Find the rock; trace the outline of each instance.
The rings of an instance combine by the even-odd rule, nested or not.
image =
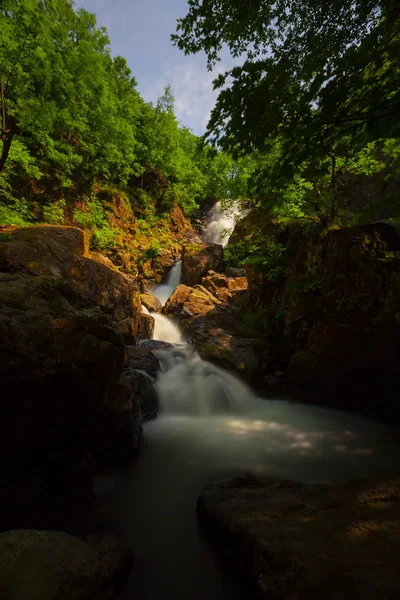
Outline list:
[[[195,345],[201,357],[239,374],[248,382],[253,381],[259,376],[260,366],[263,356],[263,351],[260,347],[260,340],[257,332],[243,324],[235,312],[230,311],[228,305],[220,300],[202,285],[191,287],[181,284],[176,289],[164,306],[163,311],[166,315],[176,318],[179,322],[185,333]],[[217,289],[228,289],[223,287]]]
[[[139,343],[139,348],[141,348],[145,350],[155,350],[173,348],[173,344],[166,342],[165,342],[158,340],[144,340]]]
[[[141,301],[144,306],[151,312],[157,312],[157,313],[161,312],[162,308],[162,304],[161,303],[156,297],[149,293],[144,293],[146,294],[141,294]]]
[[[400,354],[399,350],[400,326],[400,236],[394,228],[384,222],[329,231],[323,235],[307,235],[297,226],[281,228],[270,223],[265,232],[287,247],[283,269],[277,278],[263,275],[249,265],[245,268],[249,282],[247,312],[258,314],[265,324],[265,344],[274,350],[266,367],[267,372],[286,371],[288,392],[304,400],[346,409],[386,420],[400,419],[397,399],[400,393]],[[253,221],[245,223],[245,231],[256,222],[253,214]]]
[[[0,484],[3,506],[0,516],[0,530],[18,527],[75,530],[78,522],[85,528],[92,519],[88,515],[97,512],[97,504],[91,489],[91,484],[96,468],[88,469],[88,462],[101,463],[114,442],[114,455],[126,461],[136,453],[140,438],[140,411],[139,400],[122,376],[126,359],[125,340],[135,341],[139,338],[144,316],[140,314],[141,302],[133,280],[123,275],[105,259],[88,253],[86,236],[81,230],[65,227],[40,226],[28,228],[7,227],[7,237],[0,244],[0,374],[2,385],[0,408],[0,435],[8,457]]]
[[[267,387],[273,388],[278,386],[279,384],[280,386],[280,382],[278,378],[272,375],[267,375],[264,379],[264,383],[265,383]]]
[[[141,346],[127,346],[127,352],[128,356],[127,365],[131,371],[136,370],[143,371],[151,377],[156,378],[160,368],[158,361],[151,350],[159,347],[158,345],[154,345],[154,342],[165,344],[167,344],[156,340],[149,340],[141,342]]]
[[[201,285],[190,287],[181,283],[170,296],[163,308],[163,313],[169,316],[173,316],[179,320],[183,327],[187,329],[189,325],[193,325],[193,322],[200,317],[204,317],[209,312],[216,309],[221,303],[213,294]]]
[[[400,479],[372,484],[364,481],[327,485],[307,484],[258,478],[252,475],[246,475],[217,482],[205,488],[198,501],[197,514],[204,524],[211,530],[222,552],[248,581],[253,584],[254,597],[293,600],[306,600],[324,598],[331,600],[354,598],[366,600],[396,599],[400,588],[400,573],[398,567],[398,552],[400,545]]]
[[[232,330],[214,327],[208,327],[195,331],[192,337],[192,341],[195,345],[202,359],[212,362],[226,369],[236,373],[249,383],[258,375],[260,362],[255,351],[259,344],[259,340],[255,337],[251,338],[251,331],[247,332],[248,337],[243,336],[243,332],[237,331],[232,334]]]
[[[148,420],[156,417],[159,408],[158,401],[158,396],[155,385],[157,376],[160,369],[159,362],[151,350],[141,347],[128,347],[128,361],[126,370],[129,374],[131,387],[140,400],[140,406],[143,420]]]
[[[238,303],[243,296],[247,295],[247,290],[248,286],[246,277],[228,277],[221,273],[217,273],[213,271],[208,271],[207,276],[203,277],[201,281],[201,285],[211,292],[220,302]]]
[[[228,277],[238,278],[245,277],[246,273],[244,268],[235,268],[231,267],[225,269],[225,275]]]
[[[6,600],[16,599],[21,600],[56,600],[60,598],[64,600],[111,600],[122,591],[124,581],[131,568],[133,554],[129,551],[121,551],[113,536],[94,536],[89,544],[63,532],[55,531],[21,530],[13,530],[0,534],[0,596]]]
[[[200,283],[203,276],[210,270],[218,270],[223,268],[223,245],[207,243],[193,243],[191,244],[184,244],[182,248],[182,272],[187,284],[191,286]]]

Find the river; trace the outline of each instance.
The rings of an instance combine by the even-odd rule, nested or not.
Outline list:
[[[115,528],[124,542],[133,548],[137,556],[130,580],[122,595],[123,600],[162,600],[170,598],[177,600],[239,600],[248,596],[228,568],[221,563],[198,526],[195,514],[196,500],[203,487],[212,479],[249,470],[271,477],[321,482],[334,482],[348,479],[385,477],[398,474],[398,430],[374,421],[335,411],[276,399],[268,400],[257,398],[247,386],[232,375],[200,359],[190,344],[184,344],[178,326],[162,315],[154,315],[156,320],[155,338],[176,344],[172,350],[155,351],[163,367],[157,383],[160,403],[160,417],[144,425],[145,446],[135,467],[126,475],[110,475],[97,481],[97,491],[113,518]],[[179,262],[172,270],[164,284],[156,287],[153,293],[164,303],[180,281],[181,266]],[[213,234],[216,230],[214,218]]]

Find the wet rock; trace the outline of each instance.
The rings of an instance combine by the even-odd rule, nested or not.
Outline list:
[[[162,308],[162,304],[161,303],[156,297],[149,293],[144,293],[146,294],[141,294],[141,301],[144,306],[150,311],[148,312],[157,312],[157,313],[161,312]]]
[[[371,483],[363,481],[330,485],[305,484],[288,481],[278,481],[245,475],[231,479],[216,482],[205,488],[198,501],[197,510],[198,516],[214,535],[222,552],[253,586],[255,597],[300,600],[325,598],[329,600],[356,598],[365,600],[396,599],[400,588],[400,577],[397,558],[400,536],[400,480]]]
[[[55,531],[23,530],[13,530],[0,534],[0,596],[5,599],[17,598],[21,600],[55,600],[59,598],[66,600],[111,600],[122,591],[124,582],[131,568],[133,558],[131,550],[121,551],[114,536],[92,536],[89,542],[84,542],[63,532]]]
[[[258,333],[245,325],[235,312],[231,311],[227,303],[220,300],[202,285],[191,287],[181,284],[176,289],[163,308],[164,313],[178,320],[186,335],[196,347],[201,357],[239,374],[247,381],[251,381],[258,377],[264,350],[260,348],[260,341]],[[221,287],[216,290],[225,290],[230,289]]]
[[[203,276],[210,270],[218,270],[223,268],[223,245],[207,243],[193,243],[191,244],[184,244],[182,248],[182,272],[187,284],[191,286],[200,283]]]
[[[165,342],[158,340],[144,340],[139,343],[139,348],[141,348],[147,350],[155,350],[173,348],[173,344],[166,342]]]
[[[155,385],[157,376],[160,369],[159,362],[151,350],[144,347],[128,347],[128,362],[125,369],[130,378],[130,384],[134,392],[139,398],[141,412],[143,420],[148,420],[156,417],[159,407],[158,400],[158,396]]]

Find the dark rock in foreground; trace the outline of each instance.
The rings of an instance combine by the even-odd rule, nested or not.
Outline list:
[[[6,599],[53,600],[57,599],[70,600],[112,600],[122,589],[124,581],[130,570],[133,558],[132,551],[121,551],[113,536],[92,536],[87,543],[60,531],[13,530],[0,534],[0,597]]]
[[[77,514],[92,514],[98,509],[90,485],[99,466],[118,465],[131,459],[137,450],[141,439],[140,402],[123,371],[127,359],[125,343],[134,343],[143,337],[151,336],[152,316],[141,314],[140,296],[133,278],[125,276],[105,258],[89,252],[87,237],[82,230],[66,227],[38,226],[27,228],[10,227],[0,231],[0,436],[4,453],[0,491],[3,509],[0,515],[0,531],[19,527],[45,529],[66,529],[72,533],[79,532],[82,527],[94,530],[87,516],[79,525]]]
[[[359,481],[332,485],[305,484],[289,481],[279,481],[244,475],[239,477],[213,483],[205,489],[199,498],[197,509],[198,516],[210,529],[220,544],[222,552],[254,587],[254,597],[294,600],[377,600],[396,600],[400,593],[400,572],[398,565],[400,546],[400,479],[375,483]]]

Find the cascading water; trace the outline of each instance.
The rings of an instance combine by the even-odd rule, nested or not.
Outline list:
[[[238,204],[235,205],[230,209],[228,214],[222,211],[220,202],[217,202],[211,209],[208,216],[206,228],[203,235],[203,238],[205,242],[220,244],[224,246],[228,243],[229,236],[235,226],[237,219],[243,213]]]
[[[156,340],[164,341],[175,344],[179,344],[183,343],[182,335],[178,326],[170,319],[159,313],[153,313],[152,315],[155,321],[153,339]],[[171,269],[166,280],[163,284],[156,285],[152,291],[152,294],[164,305],[172,293],[179,284],[181,279],[182,267],[182,261],[178,261]],[[142,306],[142,311],[148,313],[146,308]]]
[[[255,400],[255,399],[248,387],[231,374],[201,359],[191,345],[186,345],[167,350],[158,350],[153,352],[160,361],[162,371],[157,384],[161,414],[182,415],[199,415],[208,416],[224,412],[246,413]]]
[[[172,348],[153,351],[162,367],[157,383],[160,407],[159,418],[144,424],[146,446],[130,477],[113,480],[114,489],[103,493],[103,499],[108,501],[122,539],[134,548],[136,556],[131,582],[124,591],[123,600],[147,600],[173,597],[177,600],[238,600],[249,597],[238,588],[238,583],[219,563],[199,529],[195,517],[195,507],[198,494],[211,479],[236,474],[243,470],[252,470],[270,477],[305,481],[334,482],[348,479],[384,477],[398,474],[398,442],[396,430],[369,420],[333,411],[279,400],[263,400],[256,398],[249,388],[234,376],[211,364],[201,360],[191,345],[182,343],[182,336],[176,324],[162,315],[153,313],[155,320],[155,338],[175,344]],[[180,281],[180,263],[171,272],[165,284],[155,287],[153,293],[164,303]],[[219,217],[217,206],[211,221],[208,240],[222,242],[212,224],[218,221],[220,229],[226,226],[226,220]]]
[[[165,282],[161,284],[157,285],[153,288],[152,293],[155,297],[159,299],[163,306],[169,297],[179,284],[181,280],[182,268],[182,262],[180,259],[171,269],[169,273]]]

